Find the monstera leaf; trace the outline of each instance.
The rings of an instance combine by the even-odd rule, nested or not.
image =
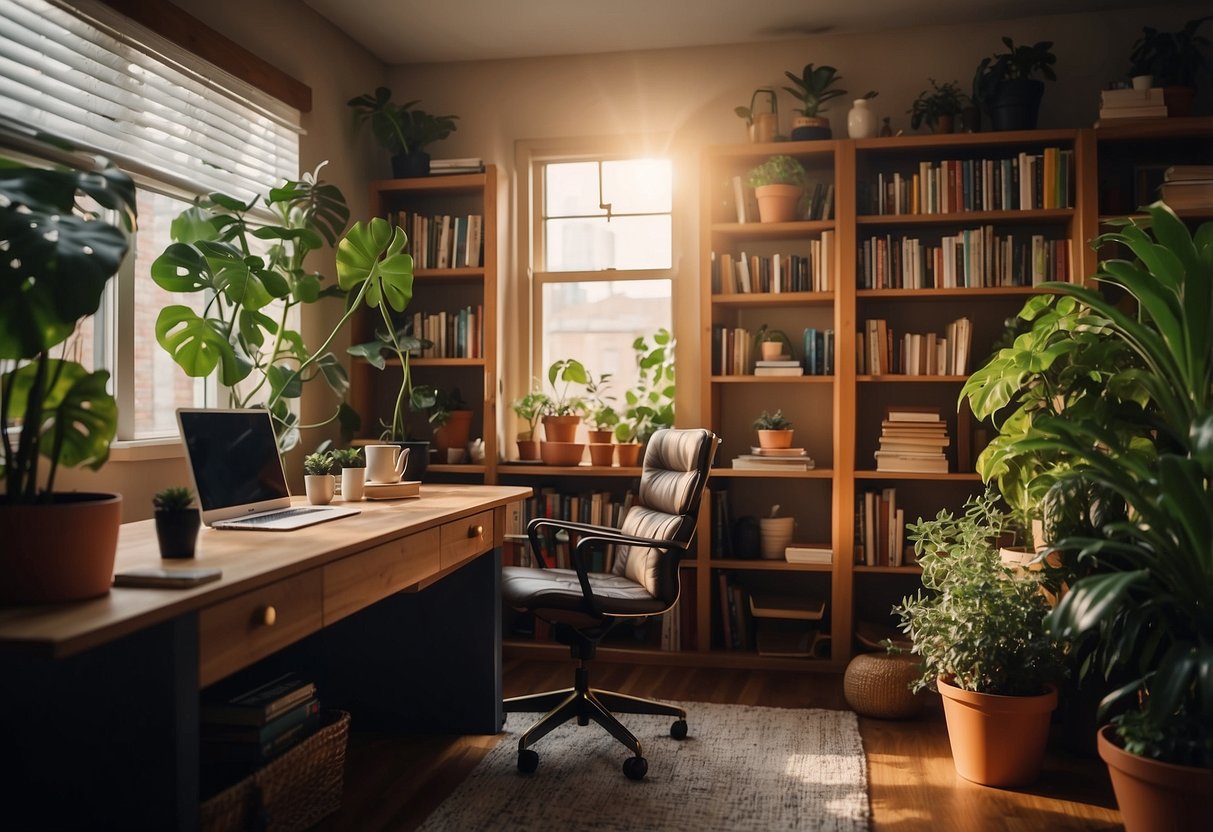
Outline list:
[[[413,288],[413,260],[411,255],[402,252],[408,238],[402,229],[394,228],[381,218],[374,218],[368,224],[356,223],[338,245],[337,268],[339,285],[348,292],[366,283],[365,303],[373,308],[385,301],[395,312],[402,312],[411,300]]]

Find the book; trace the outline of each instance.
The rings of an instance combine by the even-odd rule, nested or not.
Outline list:
[[[927,407],[898,406],[889,408],[885,422],[915,422],[942,423],[939,408]]]
[[[823,617],[825,609],[825,600],[806,596],[763,592],[751,592],[749,598],[750,610],[754,617],[817,621]]]
[[[177,588],[189,588],[220,579],[222,575],[221,569],[212,567],[176,569],[157,567],[142,567],[128,569],[115,573],[112,585],[120,587]]]
[[[764,367],[760,366],[755,368],[754,373],[755,376],[800,376],[804,375],[804,371],[802,367],[798,366],[778,367]]]
[[[732,459],[732,468],[736,470],[798,471],[807,471],[815,468],[815,462],[807,457],[793,460],[780,460],[768,458],[749,458],[743,456]]]
[[[200,736],[204,739],[248,743],[260,745],[270,742],[294,726],[304,722],[310,717],[318,713],[320,708],[319,699],[313,696],[303,702],[293,706],[267,722],[259,725],[247,724],[236,724],[220,721],[209,721],[203,717],[200,723]]]
[[[751,456],[771,457],[780,458],[800,458],[806,456],[806,452],[804,448],[766,448],[751,446]]]
[[[801,366],[801,362],[788,358],[783,359],[773,360],[768,359],[755,361],[755,367],[782,368],[796,368]]]
[[[785,559],[790,563],[813,564],[831,564],[833,559],[833,550],[828,546],[814,546],[794,543],[785,548]]]
[[[948,462],[946,458],[942,457],[935,459],[923,459],[899,457],[883,457],[877,459],[876,470],[888,472],[923,473],[949,473]]]
[[[316,689],[314,683],[302,679],[295,673],[289,672],[250,689],[231,691],[220,691],[213,700],[204,699],[200,705],[200,719],[207,722],[252,725],[262,725],[294,706],[314,696]]]

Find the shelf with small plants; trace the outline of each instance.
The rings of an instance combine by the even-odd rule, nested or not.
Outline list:
[[[701,418],[722,440],[713,474],[710,499],[700,517],[699,544],[684,598],[693,596],[695,635],[692,648],[702,661],[725,667],[790,667],[829,664],[828,648],[792,644],[786,652],[758,647],[757,621],[749,608],[749,598],[793,587],[795,592],[822,598],[828,605],[820,631],[829,631],[832,585],[829,555],[835,525],[832,509],[835,450],[831,425],[835,411],[838,316],[840,225],[851,226],[851,205],[839,171],[846,142],[814,140],[707,148],[702,160],[701,253],[701,320],[708,322],[710,337],[701,347]],[[761,557],[761,521],[753,520],[754,534],[734,541],[732,518],[768,518],[775,504],[794,532],[786,544],[826,552],[826,562],[792,563],[784,554],[785,544]],[[768,416],[780,410],[795,428],[795,447],[783,463],[764,458],[754,423],[765,411]],[[791,185],[792,214],[771,218],[757,203],[757,190],[768,184]]]
[[[351,369],[351,403],[362,418],[361,441],[431,441],[431,446],[413,445],[411,453],[430,453],[436,429],[426,407],[405,406],[401,425],[392,425],[401,372],[407,372],[411,387],[441,391],[460,390],[472,412],[471,445],[458,460],[430,455],[424,477],[450,481],[495,482],[499,440],[496,413],[498,317],[497,169],[487,164],[482,172],[372,181],[369,185],[371,212],[406,230],[408,237],[407,251],[414,257],[412,295],[406,310],[392,321],[401,337],[416,339],[403,367],[399,359],[386,358],[381,369],[363,357],[354,357]],[[387,332],[384,322],[363,317],[358,320],[350,341],[355,344],[372,342]]]

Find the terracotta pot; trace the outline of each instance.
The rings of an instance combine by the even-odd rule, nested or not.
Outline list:
[[[121,516],[121,495],[106,493],[66,493],[53,495],[51,503],[36,505],[10,505],[4,500],[0,504],[0,603],[50,603],[81,600],[108,594],[111,585]]]
[[[643,446],[639,443],[619,443],[617,446],[617,456],[620,467],[634,467],[640,464],[640,454]]]
[[[1112,726],[1104,726],[1097,734],[1098,753],[1107,765],[1126,832],[1167,832],[1205,828],[1213,814],[1213,769],[1184,766],[1153,760],[1126,752],[1116,741]]]
[[[778,449],[791,448],[794,430],[788,429],[782,430],[758,430],[759,447],[763,448]]]
[[[587,430],[588,442],[592,444],[597,443],[612,443],[614,434],[612,430]]]
[[[154,513],[155,528],[161,557],[174,559],[178,558],[189,559],[195,556],[196,542],[201,523],[200,513],[195,507],[186,509],[158,510]]]
[[[796,217],[796,210],[803,189],[796,185],[774,184],[755,187],[755,194],[759,206],[760,222],[765,223],[793,221]]]
[[[954,116],[950,115],[941,115],[936,117],[935,122],[930,125],[932,133],[939,134],[951,134],[954,130]]]
[[[578,466],[582,460],[585,447],[585,443],[565,442],[551,442],[545,441],[540,444],[540,454],[545,464],[556,466]]]
[[[605,467],[609,467],[613,465],[615,449],[615,445],[611,443],[590,442],[589,449],[591,465]]]
[[[940,679],[937,685],[942,698],[956,773],[975,783],[993,786],[1020,786],[1033,782],[1038,776],[1047,743],[1051,714],[1057,704],[1057,689],[1051,686],[1046,693],[1036,696],[1003,696],[965,691]]]
[[[779,360],[784,354],[784,344],[780,341],[763,341],[760,345],[762,360],[770,361],[771,360]]]
[[[1172,85],[1163,87],[1164,103],[1167,109],[1167,117],[1185,117],[1191,114],[1193,103],[1196,93],[1196,88]]]
[[[574,442],[576,438],[576,432],[582,418],[577,415],[567,415],[565,416],[543,416],[544,437],[547,442]]]
[[[532,439],[517,439],[518,457],[521,460],[536,460],[540,459],[540,444],[538,440]]]
[[[451,411],[447,422],[436,429],[434,435],[434,444],[438,452],[438,459],[444,463],[447,458],[447,450],[452,448],[464,450],[469,443],[471,423],[473,414],[470,410]]]

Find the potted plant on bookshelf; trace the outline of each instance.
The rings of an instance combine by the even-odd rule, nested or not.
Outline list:
[[[303,465],[305,476],[305,490],[308,501],[314,505],[327,505],[333,499],[335,492],[335,479],[331,472],[334,466],[334,460],[328,452],[314,452],[306,456],[303,461]]]
[[[452,462],[450,451],[459,451],[455,456],[462,456],[466,451],[470,437],[470,430],[473,414],[462,397],[459,388],[455,387],[448,391],[443,390],[435,391],[434,404],[429,411],[428,421],[434,429],[434,442],[440,462]]]
[[[759,447],[765,449],[782,449],[791,447],[794,431],[792,424],[782,413],[782,409],[777,409],[772,413],[764,410],[752,423],[752,427],[757,431]]]
[[[1035,128],[1045,84],[1036,75],[1048,80],[1057,80],[1053,68],[1056,58],[1052,51],[1052,42],[1046,41],[1038,42],[1031,46],[1024,44],[1016,46],[1011,38],[1003,36],[1002,41],[1008,51],[982,60],[977,69],[974,85],[981,103],[987,109],[994,130],[1022,130]]]
[[[81,320],[97,311],[106,286],[124,259],[136,210],[135,186],[127,175],[107,164],[96,170],[49,170],[25,167],[5,161],[0,165],[0,320],[0,471],[5,489],[0,497],[0,603],[32,603],[72,601],[107,594],[111,585],[121,514],[121,494],[54,491],[59,466],[99,468],[106,462],[118,423],[117,404],[107,390],[108,371],[89,371],[79,363],[54,356],[57,347],[69,341]],[[76,204],[83,197],[96,201],[96,210]],[[112,212],[119,224],[108,222],[105,212]]]
[[[933,133],[949,133],[953,132],[955,118],[963,112],[967,99],[956,82],[945,82],[941,85],[932,78],[928,78],[933,90],[921,92],[909,110],[912,129],[918,129],[924,122]]]
[[[893,609],[912,642],[911,652],[922,658],[924,670],[911,686],[915,692],[928,687],[940,691],[956,770],[963,778],[989,786],[1016,786],[1031,782],[1038,775],[1048,736],[1050,716],[1057,703],[1056,682],[1062,673],[1061,650],[1045,626],[1050,607],[1040,588],[1040,574],[1011,568],[1001,562],[997,544],[1009,524],[1009,516],[997,509],[993,493],[967,500],[963,516],[943,510],[934,519],[906,525],[921,569],[923,589]]]
[[[201,523],[200,513],[194,503],[194,495],[188,487],[169,487],[158,492],[153,496],[154,520],[159,549],[162,558],[186,559],[195,557],[196,541]]]
[[[765,162],[749,171],[747,179],[750,186],[754,188],[759,207],[760,223],[787,222],[795,219],[797,207],[804,190],[805,170],[799,161],[788,155],[777,155],[768,158]]]
[[[1134,43],[1130,57],[1132,76],[1151,75],[1154,84],[1162,87],[1169,117],[1190,115],[1199,75],[1210,73],[1208,53],[1211,44],[1210,39],[1198,32],[1213,16],[1206,16],[1188,21],[1177,32],[1165,32],[1149,27],[1143,27],[1143,35]]]
[[[351,447],[350,448],[336,449],[330,453],[335,466],[340,470],[340,492],[344,501],[360,501],[364,498],[365,486],[366,462],[361,448]]]
[[[794,352],[790,338],[783,330],[771,327],[764,323],[755,334],[754,340],[763,361],[789,360]]]
[[[734,109],[735,114],[746,121],[747,135],[750,142],[758,143],[774,141],[778,133],[778,105],[775,91],[770,88],[758,88],[753,92],[749,107],[739,106]],[[759,109],[758,104],[760,96],[767,100],[767,109]]]
[[[1056,540],[1053,547],[1089,569],[1072,583],[1050,620],[1056,634],[1073,642],[1075,658],[1086,675],[1124,676],[1102,703],[1102,713],[1124,710],[1099,732],[1099,751],[1109,768],[1127,830],[1201,827],[1213,809],[1213,613],[1213,574],[1208,565],[1213,530],[1213,345],[1207,322],[1213,279],[1213,224],[1206,223],[1193,232],[1161,202],[1153,204],[1143,219],[1123,220],[1121,229],[1098,237],[1095,244],[1119,243],[1137,259],[1102,261],[1096,279],[1135,301],[1140,312],[1129,312],[1083,285],[1051,283],[1042,288],[1076,298],[1106,322],[1100,332],[1103,344],[1127,349],[1133,358],[1107,384],[1126,400],[1136,402],[1141,426],[1151,432],[1152,443],[1104,429],[1100,423],[1058,416],[1038,421],[1036,446],[1068,455],[1071,463],[1049,495],[1074,484],[1094,483],[1132,507],[1125,517]],[[1064,494],[1059,494],[1056,508],[1065,507]]]
[[[437,116],[416,108],[417,100],[398,105],[392,102],[392,93],[387,87],[379,87],[373,92],[352,98],[347,103],[353,110],[356,123],[369,122],[374,136],[391,155],[393,175],[399,179],[429,176],[430,155],[424,149],[437,141],[444,139],[457,129],[455,121],[459,116],[449,115]]]
[[[210,194],[181,213],[171,224],[172,242],[153,262],[149,271],[154,282],[168,293],[196,295],[195,304],[170,303],[159,311],[155,327],[157,342],[191,379],[215,376],[231,408],[264,407],[270,411],[281,451],[286,452],[297,445],[301,431],[295,406],[310,381],[323,380],[337,401],[329,416],[308,426],[317,428],[335,421],[350,435],[359,425],[359,415],[343,400],[349,387],[348,374],[329,346],[348,321],[355,306],[350,306],[318,348],[312,349],[292,321],[300,319],[303,308],[346,295],[345,287],[324,284],[326,277],[305,267],[313,252],[335,244],[346,227],[350,212],[339,189],[318,179],[321,167],[247,202],[221,194]],[[267,224],[254,214],[260,203],[279,218],[276,224]]]
[[[525,429],[518,432],[516,441],[520,460],[525,461],[540,460],[539,443],[536,433],[539,422],[550,404],[549,397],[538,388],[538,381],[526,395],[515,400],[511,405],[514,412],[525,425]]]
[[[826,65],[816,66],[808,62],[799,75],[785,70],[785,75],[794,86],[783,88],[803,105],[793,111],[801,114],[794,120],[790,138],[794,141],[832,138],[829,120],[819,115],[826,110],[825,103],[834,98],[845,95],[847,91],[833,86],[842,79],[834,67]]]

